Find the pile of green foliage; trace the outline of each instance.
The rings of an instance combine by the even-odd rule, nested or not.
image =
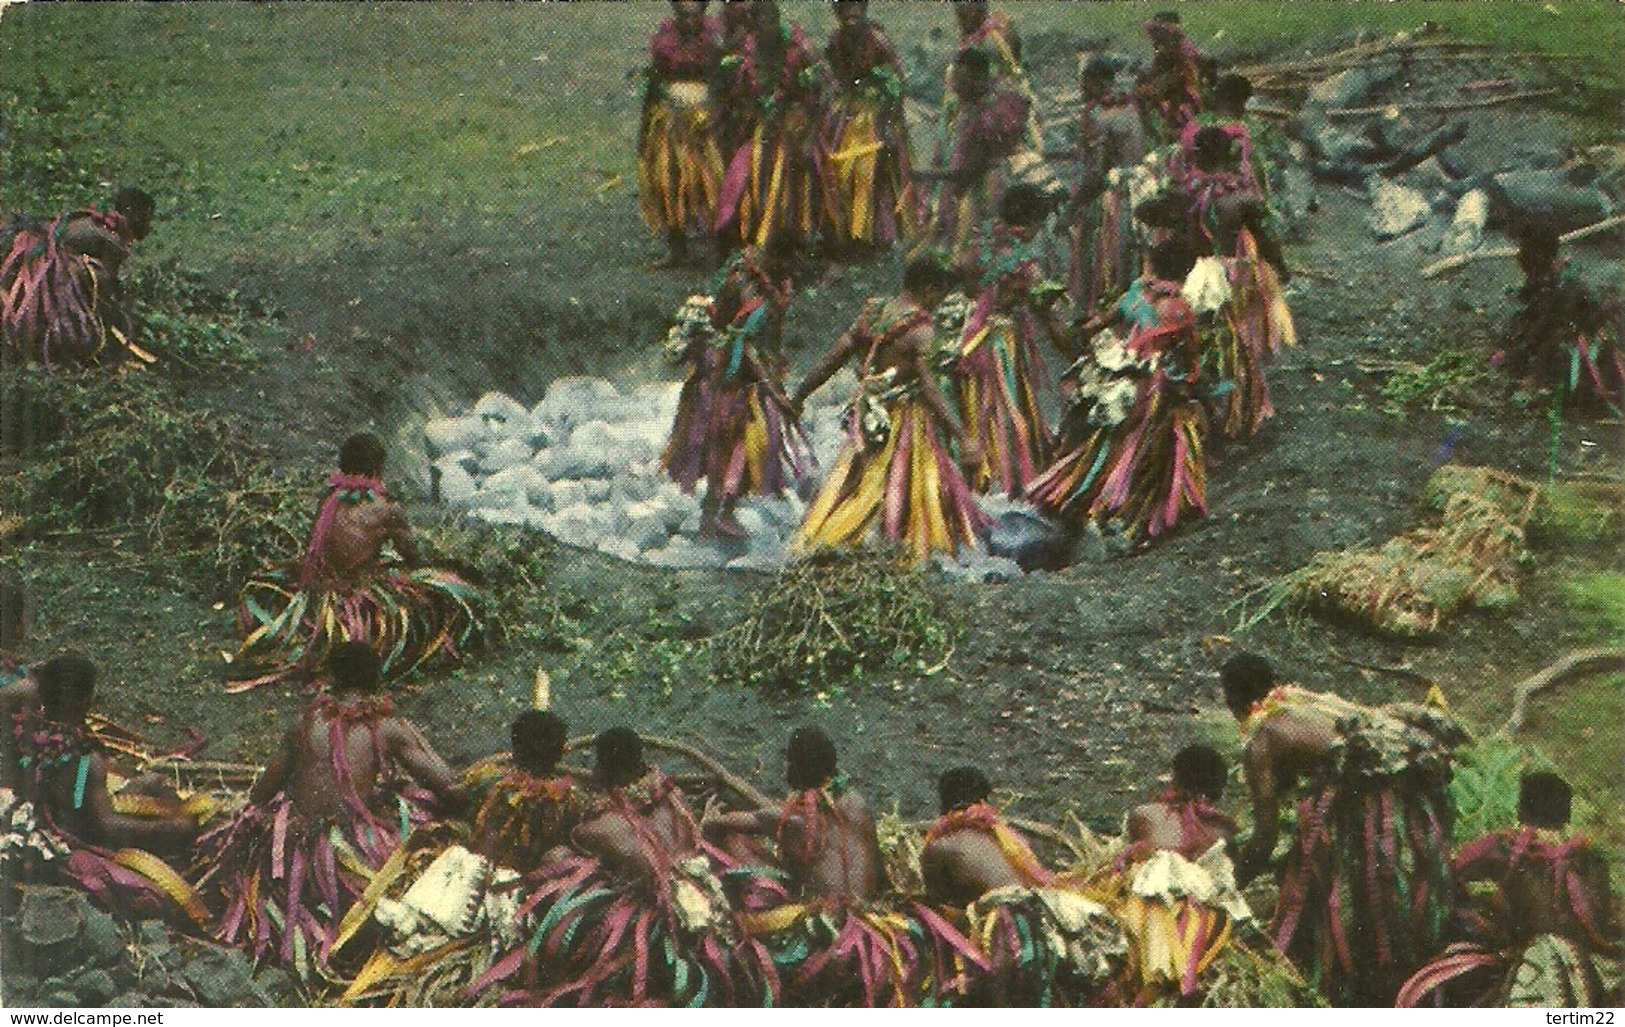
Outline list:
[[[102,534],[143,540],[150,556],[163,558],[175,573],[210,592],[230,593],[261,563],[297,552],[309,522],[313,484],[276,471],[266,453],[237,439],[219,417],[185,402],[155,371],[139,369],[46,372],[36,367],[9,368],[0,378],[5,444],[0,460],[6,512],[20,519],[19,536],[27,540]]]
[[[836,686],[889,670],[907,672],[944,660],[957,630],[938,608],[926,588],[923,574],[889,550],[826,550],[787,565],[747,620],[714,640],[714,670],[719,681],[787,691]]]
[[[487,639],[495,640],[526,631],[538,636],[549,632],[557,618],[556,606],[543,586],[546,560],[554,548],[548,536],[532,529],[493,525],[474,518],[449,513],[438,519],[417,525],[413,536],[426,564],[452,570],[496,600],[485,608],[490,618],[484,626]]]
[[[1472,406],[1484,396],[1499,394],[1486,388],[1495,372],[1485,354],[1471,347],[1452,347],[1439,353],[1425,365],[1406,366],[1395,371],[1383,386],[1384,411],[1394,416],[1403,416],[1406,411],[1419,409],[1452,410]]]

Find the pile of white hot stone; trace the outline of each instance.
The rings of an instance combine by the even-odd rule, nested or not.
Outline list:
[[[441,502],[495,524],[524,525],[542,531],[565,544],[656,567],[775,571],[788,559],[791,540],[804,515],[808,501],[836,461],[843,439],[842,414],[856,384],[847,370],[808,401],[803,423],[818,465],[803,495],[743,498],[736,511],[745,539],[712,541],[699,538],[701,483],[696,494],[687,494],[663,472],[660,459],[671,430],[681,387],[676,381],[623,386],[598,378],[566,377],[553,381],[540,401],[528,407],[504,393],[488,392],[463,413],[428,420],[423,427],[434,492]],[[1015,561],[979,550],[936,561],[945,572],[972,580],[1007,580],[1023,573]],[[983,498],[984,509],[993,517],[1032,508],[1001,497]]]

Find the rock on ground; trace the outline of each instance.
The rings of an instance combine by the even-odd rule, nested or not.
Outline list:
[[[659,567],[774,570],[786,560],[813,488],[779,497],[746,497],[735,510],[747,538],[715,543],[698,539],[700,497],[686,493],[665,475],[660,460],[680,394],[680,382],[661,382],[620,389],[603,379],[568,377],[553,381],[542,400],[530,409],[497,391],[482,395],[467,416],[432,420],[423,427],[439,500],[493,523],[533,525],[569,545]],[[990,553],[969,554],[951,563],[972,580],[1001,579],[1020,572],[1064,566],[1076,548],[1024,504],[989,498],[988,508],[1011,518],[1006,535],[1018,525],[1028,534],[1021,539],[996,537]],[[846,439],[841,422],[856,380],[845,371],[812,399],[803,421],[820,473],[828,473]]]
[[[1375,236],[1383,240],[1395,238],[1414,230],[1426,222],[1431,213],[1431,205],[1425,196],[1416,190],[1385,179],[1377,179],[1371,187],[1372,209],[1368,218],[1368,225]]]

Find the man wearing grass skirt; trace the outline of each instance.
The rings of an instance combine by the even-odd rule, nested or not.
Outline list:
[[[379,657],[385,678],[400,679],[441,656],[454,662],[481,641],[482,593],[450,571],[423,566],[403,508],[389,499],[382,478],[385,448],[373,434],[357,434],[346,440],[339,455],[339,469],[330,477],[302,561],[294,568],[276,568],[258,574],[244,587],[237,618],[242,641],[236,660],[238,672],[248,676],[227,687],[233,692],[316,672],[336,645],[354,640],[368,644]]]
[[[1245,748],[1244,773],[1252,803],[1252,833],[1238,860],[1238,880],[1244,885],[1273,862],[1280,807],[1303,782],[1294,831],[1280,873],[1280,893],[1271,929],[1276,945],[1333,1004],[1392,1005],[1403,982],[1437,951],[1453,909],[1455,887],[1448,848],[1454,809],[1449,793],[1454,747],[1467,736],[1436,703],[1365,707],[1333,695],[1275,683],[1269,662],[1246,652],[1228,660],[1221,673],[1226,704],[1239,722]]]

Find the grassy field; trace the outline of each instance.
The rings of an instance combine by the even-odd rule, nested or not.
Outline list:
[[[665,5],[590,3],[549,5],[169,4],[12,6],[0,22],[0,87],[10,152],[0,180],[0,206],[42,210],[80,202],[101,183],[140,181],[154,185],[163,221],[149,248],[156,255],[184,254],[191,262],[292,260],[335,251],[352,237],[432,233],[450,216],[468,217],[487,227],[512,223],[514,246],[562,246],[606,216],[622,221],[635,180],[632,151],[643,48]],[[1240,3],[1180,5],[1193,37],[1215,54],[1246,54],[1369,33],[1415,30],[1426,19],[1459,36],[1573,57],[1589,103],[1617,113],[1625,23],[1615,3]],[[1149,6],[1129,3],[1025,3],[1016,6],[1020,27],[1030,41],[1052,32],[1101,39],[1132,53],[1144,47],[1137,28]],[[945,54],[953,28],[945,4],[876,4],[875,13],[905,51]],[[785,5],[817,40],[833,23],[824,5],[803,0]],[[39,105],[72,112],[72,124],[29,115]],[[72,162],[52,156],[64,141],[74,143]]]

